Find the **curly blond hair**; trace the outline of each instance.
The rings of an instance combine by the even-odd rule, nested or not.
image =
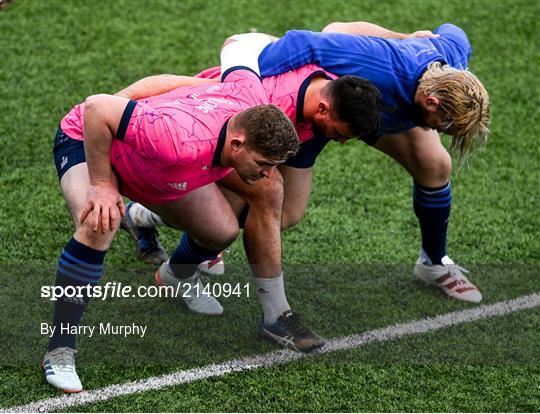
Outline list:
[[[460,70],[433,61],[419,81],[418,91],[424,95],[438,98],[440,105],[440,111],[443,116],[443,121],[440,126],[443,131],[452,137],[451,149],[457,153],[459,163],[464,164],[474,149],[484,147],[487,143],[489,131],[489,97],[486,90],[478,78],[468,70]]]

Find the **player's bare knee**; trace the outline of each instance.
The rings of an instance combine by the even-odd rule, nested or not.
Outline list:
[[[81,224],[77,225],[75,233],[75,237],[78,241],[87,246],[97,250],[105,250],[109,248],[116,232],[116,230],[114,230],[104,233],[100,231],[94,231],[91,226],[90,220],[86,220]]]
[[[435,158],[431,161],[431,165],[429,165],[429,169],[433,177],[443,185],[449,181],[452,169],[452,163],[450,155],[446,151],[441,153]]]
[[[215,228],[211,234],[208,233],[192,237],[203,247],[210,250],[222,250],[230,246],[236,239],[239,233],[239,229],[238,222],[231,222],[229,223],[223,223],[219,228]]]
[[[450,178],[452,170],[452,161],[450,155],[445,151],[429,157],[425,157],[417,160],[418,164],[417,171],[415,178],[420,183],[427,181],[429,182],[429,186],[438,186],[446,184]]]
[[[264,181],[263,192],[267,197],[271,198],[282,197],[284,192],[284,181],[282,176],[279,171],[275,171],[271,178]]]
[[[450,156],[448,153],[444,153],[446,154],[441,158],[439,165],[439,170],[438,175],[444,180],[448,181],[450,178],[452,170],[452,161]]]
[[[235,241],[239,234],[239,227],[237,222],[236,225],[230,227],[227,233],[223,235],[221,244],[220,249],[223,249],[229,246]]]

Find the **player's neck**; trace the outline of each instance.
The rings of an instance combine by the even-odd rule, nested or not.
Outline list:
[[[328,79],[321,77],[315,77],[310,83],[307,89],[305,94],[304,101],[303,114],[305,122],[313,122],[319,107],[319,103],[322,96],[322,91],[325,86],[330,82]]]
[[[220,166],[227,168],[233,166],[232,161],[230,141],[233,135],[234,134],[232,130],[235,123],[235,119],[236,115],[234,115],[229,121],[227,127],[225,139],[225,142],[223,146],[222,151],[220,155]]]

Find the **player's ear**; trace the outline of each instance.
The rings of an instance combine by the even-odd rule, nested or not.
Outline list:
[[[432,96],[428,96],[426,99],[426,109],[430,112],[437,112],[440,106],[440,100],[436,97]]]
[[[245,145],[245,136],[242,134],[234,134],[232,138],[231,139],[231,149],[235,152],[236,152],[242,149]]]
[[[318,112],[319,114],[324,115],[328,114],[330,110],[330,106],[328,101],[324,99],[321,99],[320,103],[319,101]]]

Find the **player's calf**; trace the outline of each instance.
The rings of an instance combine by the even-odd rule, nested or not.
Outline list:
[[[116,229],[106,233],[102,233],[101,231],[94,231],[91,227],[91,225],[87,219],[82,225],[78,225],[75,232],[74,237],[78,240],[83,244],[94,249],[99,250],[105,251],[109,248],[116,233]]]

